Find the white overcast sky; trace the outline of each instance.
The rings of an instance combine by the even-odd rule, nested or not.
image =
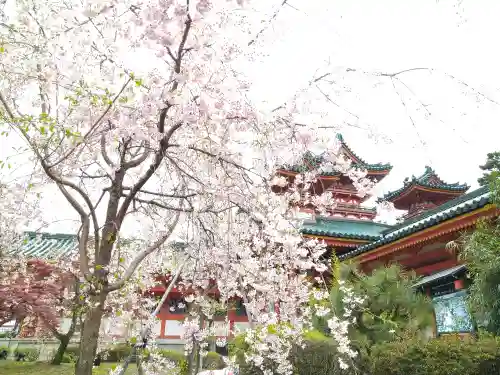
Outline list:
[[[290,0],[264,35],[274,42],[265,46],[266,57],[260,62],[248,64],[246,70],[253,83],[252,96],[256,102],[264,102],[273,109],[306,85],[315,73],[335,72],[330,78],[332,83],[322,82],[320,87],[336,104],[326,102],[314,84],[304,96],[313,99],[309,110],[328,111],[328,123],[339,128],[347,142],[357,154],[370,162],[389,162],[395,167],[377,189],[378,195],[400,187],[405,177],[422,173],[425,165],[430,165],[448,182],[466,182],[475,188],[481,172],[477,166],[485,161],[486,153],[500,149],[500,57],[496,40],[500,34],[500,2],[492,0]],[[56,219],[71,218],[72,212],[59,203],[62,199],[46,197],[43,205],[52,212],[57,207]],[[411,68],[432,68],[435,72],[417,71],[401,74],[394,88],[390,79],[374,76],[374,72],[392,73]],[[59,221],[46,230],[54,232],[72,232],[75,226],[71,222]],[[0,145],[0,159],[5,159],[12,151],[3,138]],[[424,105],[428,112],[426,119]]]

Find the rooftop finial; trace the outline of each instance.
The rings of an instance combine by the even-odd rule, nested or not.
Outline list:
[[[434,173],[434,172],[433,168],[427,165],[425,167],[425,171],[426,175],[428,173]]]

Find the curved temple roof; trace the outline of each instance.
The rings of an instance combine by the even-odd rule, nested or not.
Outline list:
[[[335,136],[341,144],[344,150],[353,162],[353,164],[369,171],[381,171],[385,170],[389,171],[392,169],[392,165],[388,163],[383,164],[383,163],[372,164],[368,163],[353,152],[351,148],[347,144],[344,140],[343,135],[339,133]]]
[[[24,237],[17,243],[13,244],[13,246],[7,253],[10,255],[17,255],[32,258],[55,259],[61,256],[65,256],[77,251],[78,245],[77,235],[65,234],[36,233],[34,232],[25,232]]]
[[[404,181],[404,186],[397,190],[387,193],[383,197],[378,199],[379,202],[384,200],[391,201],[391,202],[397,200],[400,195],[414,188],[420,187],[446,191],[456,193],[465,193],[471,187],[466,184],[454,183],[452,184],[446,183],[442,180],[439,177],[431,167],[425,166],[425,172],[419,177],[412,176],[411,180],[407,178]]]
[[[387,171],[387,174],[392,169],[392,165],[388,163],[380,163],[372,164],[368,163],[355,154],[349,146],[345,142],[343,137],[340,133],[336,135],[337,140],[340,142],[346,156],[352,161],[352,165],[361,169],[365,169],[369,172],[378,172]],[[280,169],[300,173],[305,172],[320,165],[323,160],[323,154],[319,155],[315,155],[311,152],[307,151],[304,155],[300,164],[282,166]],[[323,173],[324,176],[337,176],[342,174],[339,172],[333,171]]]
[[[342,260],[356,256],[377,248],[412,234],[459,216],[483,207],[490,203],[490,195],[488,187],[485,186],[447,202],[420,215],[414,217],[381,233],[378,239],[368,244],[357,247],[356,249],[340,256],[339,259]]]
[[[317,218],[314,223],[304,223],[301,230],[302,234],[307,234],[319,236],[365,240],[374,240],[378,239],[383,231],[388,230],[390,226],[383,224],[370,221],[350,220],[343,219],[341,220],[335,219]]]

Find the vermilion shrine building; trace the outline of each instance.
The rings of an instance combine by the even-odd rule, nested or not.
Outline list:
[[[456,332],[470,332],[474,328],[465,305],[467,283],[466,266],[459,263],[456,255],[445,248],[448,242],[457,238],[463,231],[472,229],[478,219],[498,216],[499,212],[490,202],[488,189],[484,187],[467,193],[469,186],[456,183],[451,184],[441,180],[431,167],[423,167],[423,175],[405,179],[400,189],[386,194],[382,199],[392,202],[396,209],[407,211],[402,221],[396,225],[388,225],[374,222],[377,210],[360,205],[370,197],[360,198],[349,178],[338,173],[325,173],[312,188],[311,194],[331,191],[338,204],[325,216],[318,216],[310,206],[299,207],[305,219],[302,231],[305,236],[322,239],[335,251],[341,261],[354,260],[366,272],[396,261],[407,269],[413,270],[424,278],[415,286],[432,298],[435,308],[436,321],[434,335]],[[185,313],[178,305],[183,296],[176,290],[158,315],[159,320],[156,329],[161,339],[160,344],[173,347],[181,344],[180,336]],[[77,245],[73,235],[46,234],[38,235],[30,234],[30,239],[23,247],[23,254],[32,257],[50,257],[73,250]],[[369,164],[354,153],[345,142],[342,136],[338,135],[344,155],[350,159],[355,166],[367,170],[368,176],[378,182],[388,175],[392,168],[390,164]],[[277,172],[291,181],[295,175],[315,167],[322,157],[306,153],[301,164],[282,168]],[[244,329],[248,324],[243,305],[236,300],[236,306],[227,312],[229,326]],[[226,336],[229,328],[225,322],[225,316],[221,316],[217,325],[218,335]],[[160,294],[164,291],[164,286],[160,285],[151,291]]]

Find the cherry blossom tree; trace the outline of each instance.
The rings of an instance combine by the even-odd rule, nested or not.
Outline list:
[[[215,0],[146,0],[44,1],[23,0],[7,2],[2,18],[0,39],[2,80],[0,86],[1,120],[29,146],[35,171],[42,184],[53,184],[79,218],[78,249],[79,277],[87,297],[76,375],[90,375],[100,339],[101,322],[107,311],[135,318],[143,297],[126,293],[152,285],[155,272],[180,273],[183,285],[204,291],[215,278],[222,303],[236,296],[243,299],[254,332],[248,336],[252,348],[247,359],[264,368],[263,358],[270,358],[278,373],[289,374],[292,369],[286,358],[292,343],[311,322],[308,306],[312,284],[305,275],[308,270],[326,271],[321,259],[325,244],[302,238],[293,208],[322,171],[335,169],[350,176],[362,195],[373,186],[363,171],[354,170],[340,154],[334,135],[321,133],[316,125],[298,126],[294,118],[301,111],[292,101],[271,112],[261,112],[247,97],[249,84],[239,69],[241,61],[255,57],[262,16],[273,15],[280,3]],[[274,174],[279,165],[295,162],[312,144],[323,147],[324,163],[318,169],[296,177],[292,184]],[[201,344],[210,334],[200,326],[200,316],[192,316],[184,324],[188,351],[192,351],[194,340]],[[179,263],[167,241],[181,238],[188,244]],[[311,200],[320,212],[334,203],[328,192]],[[127,242],[126,224],[142,228],[143,238]],[[269,302],[279,302],[280,314],[266,312]],[[348,340],[339,332],[339,347],[348,348]],[[203,305],[202,293],[193,293],[192,301]],[[280,194],[273,193],[273,186],[290,187]],[[354,355],[345,348],[342,365]],[[340,326],[342,317],[332,320],[332,326]],[[112,308],[127,301],[128,308]],[[143,329],[140,336],[151,336],[151,332]]]

